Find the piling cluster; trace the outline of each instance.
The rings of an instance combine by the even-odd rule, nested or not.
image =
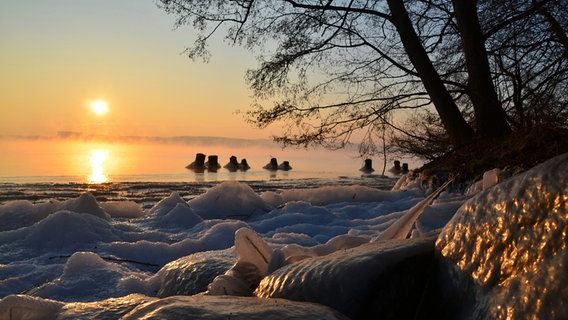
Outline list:
[[[195,160],[190,164],[186,166],[186,168],[195,172],[199,173],[207,171],[210,172],[217,172],[221,167],[218,161],[218,155],[211,155],[207,156],[207,162],[206,159],[206,155],[202,153],[197,153]],[[246,171],[251,168],[246,159],[243,158],[239,164],[237,157],[233,155],[230,158],[228,163],[222,167],[232,172],[241,171]],[[271,158],[270,162],[263,167],[265,169],[271,171],[281,170],[288,171],[292,169],[288,161],[284,161],[279,165],[276,158]]]
[[[218,155],[210,155],[207,157],[207,161],[205,161],[206,155],[202,153],[197,153],[196,156],[195,161],[190,164],[186,166],[186,168],[198,173],[206,171],[213,172],[217,172],[221,167],[218,161]],[[223,167],[228,170],[232,172],[241,171],[247,171],[250,167],[247,162],[247,160],[243,158],[240,163],[235,156],[231,156],[229,162]]]
[[[390,172],[394,174],[404,174],[408,173],[409,169],[407,163],[403,163],[401,168],[401,164],[399,160],[395,160],[394,162],[394,166],[389,169],[389,173]],[[359,170],[366,174],[369,174],[375,171],[372,166],[372,160],[370,159],[366,159],[365,158],[363,167]]]

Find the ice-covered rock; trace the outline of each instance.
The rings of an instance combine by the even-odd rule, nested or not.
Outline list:
[[[16,319],[37,320],[50,319],[55,318],[55,315],[60,311],[64,304],[64,303],[57,301],[22,295],[11,295],[0,300],[0,319]]]
[[[355,319],[366,319],[389,318],[396,319],[413,318],[419,308],[432,269],[435,237],[409,240],[380,241],[362,245],[352,249],[337,251],[328,255],[301,260],[276,270],[262,280],[256,291],[257,296],[265,298],[283,298],[292,300],[316,302],[333,308]]]
[[[213,296],[198,295],[190,296],[175,296],[158,299],[136,294],[132,294],[121,298],[115,298],[89,303],[68,303],[59,307],[58,311],[50,311],[59,319],[82,319],[86,320],[111,319],[135,320],[142,319],[214,320],[239,319],[272,319],[277,320],[282,319],[310,319],[333,320],[347,320],[345,316],[334,310],[318,304],[297,302],[280,299],[261,299],[253,297]],[[36,299],[38,304],[43,299]]]
[[[223,251],[209,251],[207,252],[202,252],[183,257],[168,263],[157,273],[156,277],[158,277],[160,282],[157,297],[163,297],[175,295],[192,295],[206,291],[209,284],[213,281],[216,276],[223,274],[234,264],[234,258],[229,256]]]
[[[435,298],[440,318],[467,319],[568,319],[568,204],[568,153],[559,156],[481,192],[466,202],[442,231],[436,244],[436,249],[440,259],[439,278],[439,296]]]

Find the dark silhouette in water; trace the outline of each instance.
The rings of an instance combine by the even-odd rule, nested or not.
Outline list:
[[[263,167],[263,168],[267,170],[274,171],[278,170],[278,163],[276,158],[271,158],[270,162]]]
[[[202,153],[197,153],[196,156],[195,161],[185,167],[196,172],[204,172],[204,171],[206,168],[205,163],[205,159],[206,155]]]
[[[364,162],[364,166],[359,170],[362,171],[364,173],[371,173],[375,171],[372,167],[372,160],[370,159],[365,159]]]
[[[400,166],[400,161],[396,160],[394,162],[394,166],[389,169],[389,173],[390,172],[394,174],[400,174],[402,171],[401,164]]]
[[[241,161],[241,163],[239,165],[239,170],[244,171],[248,170],[249,168],[250,170],[250,167],[247,162],[247,160],[243,158]]]
[[[278,170],[282,170],[287,171],[291,170],[292,168],[289,163],[289,161],[283,161],[283,163],[278,166]]]
[[[231,156],[229,162],[223,167],[229,170],[230,172],[234,172],[238,170],[239,168],[239,164],[237,160],[236,156]]]
[[[208,161],[205,164],[205,165],[210,172],[216,172],[221,166],[218,162],[218,156],[216,155],[211,155],[208,157]]]

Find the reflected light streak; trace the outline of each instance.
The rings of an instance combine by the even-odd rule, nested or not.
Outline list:
[[[103,165],[104,161],[108,158],[108,152],[105,150],[94,150],[91,155],[92,174],[89,178],[89,182],[96,184],[103,183],[108,181],[108,177],[104,175]]]

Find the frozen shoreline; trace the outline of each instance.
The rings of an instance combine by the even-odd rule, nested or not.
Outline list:
[[[45,202],[54,200],[63,201],[77,197],[83,193],[88,192],[92,193],[98,201],[133,201],[142,205],[147,208],[165,197],[169,196],[173,192],[178,192],[184,199],[188,200],[214,186],[225,181],[189,182],[171,182],[148,181],[144,182],[112,182],[101,184],[75,183],[0,183],[0,204],[16,200],[27,200],[33,203]],[[373,176],[325,178],[286,179],[242,181],[259,193],[266,191],[276,191],[290,189],[313,188],[324,186],[338,186],[361,185],[384,190],[389,190],[394,185],[398,178]]]
[[[129,318],[161,314],[192,318],[189,310],[217,320],[237,315],[265,318],[297,311],[306,316],[318,306],[327,319],[344,319],[336,310],[354,318],[375,319],[395,312],[405,318],[416,316],[457,319],[476,314],[482,318],[500,318],[506,311],[515,317],[560,318],[568,314],[568,305],[561,298],[568,281],[563,267],[567,261],[568,181],[566,176],[568,153],[493,186],[482,181],[475,185],[482,187],[469,196],[444,191],[430,204],[431,194],[416,180],[399,181],[392,190],[350,184],[332,186],[303,181],[302,187],[281,182],[268,186],[264,182],[255,187],[234,180],[189,190],[185,198],[172,189],[177,184],[157,184],[170,194],[156,202],[105,201],[88,192],[60,200],[30,202],[26,200],[9,201],[0,206],[0,319],[10,319],[14,314],[29,318],[44,316],[93,319],[103,315],[108,319]],[[136,185],[142,195],[157,186],[153,183]],[[229,297],[227,293],[252,295],[257,298]],[[285,309],[274,309],[275,304],[287,304]],[[244,250],[238,247],[238,238],[244,241]],[[290,300],[319,303],[312,306]],[[125,197],[114,184],[112,191]],[[204,296],[204,291],[224,297]],[[42,185],[47,196],[49,187]]]

